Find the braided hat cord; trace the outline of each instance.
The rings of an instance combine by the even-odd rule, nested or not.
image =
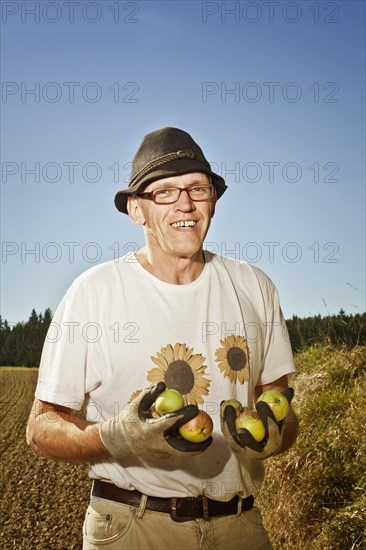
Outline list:
[[[194,159],[197,155],[191,150],[180,150],[180,151],[169,153],[159,157],[155,159],[149,163],[132,178],[128,186],[131,187],[135,184],[136,180],[140,180],[148,173],[154,169],[162,165],[177,159],[189,158]]]

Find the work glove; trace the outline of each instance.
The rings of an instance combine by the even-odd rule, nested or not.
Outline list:
[[[251,459],[258,460],[264,460],[278,453],[281,447],[286,418],[279,422],[276,422],[272,410],[266,402],[261,401],[256,403],[255,407],[265,427],[265,437],[261,442],[257,442],[247,429],[243,429],[238,432],[235,425],[236,413],[233,406],[227,405],[224,410],[223,418],[221,421],[221,426],[224,437],[230,447],[239,457],[244,455]],[[293,388],[287,388],[281,392],[287,399],[290,405],[294,394]]]
[[[212,437],[201,443],[193,443],[179,437],[178,428],[196,416],[199,412],[197,406],[192,404],[185,406],[178,410],[158,418],[153,418],[150,410],[157,397],[166,389],[165,383],[159,382],[148,389],[143,391],[117,416],[109,420],[101,422],[99,426],[99,432],[102,442],[113,457],[119,459],[130,456],[135,456],[146,459],[163,459],[171,457],[193,456],[202,452],[208,448],[212,442]]]

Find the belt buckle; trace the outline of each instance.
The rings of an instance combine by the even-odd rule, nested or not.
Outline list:
[[[169,500],[171,501],[170,511],[169,513],[172,520],[176,522],[182,523],[187,521],[191,521],[196,519],[196,517],[192,516],[179,516],[178,513],[178,508],[177,506],[179,498],[175,497],[173,497]]]
[[[182,522],[187,521],[194,518],[188,518],[180,516],[178,516],[177,511],[177,504],[178,498],[173,496],[170,500],[171,504],[170,509],[170,516],[173,521],[178,522]]]
[[[169,500],[171,501],[170,512],[170,516],[174,522],[184,522],[194,520],[200,516],[178,516],[178,508],[177,504],[179,499],[177,497],[173,497]],[[208,522],[209,518],[208,499],[206,495],[200,495],[200,500],[202,501],[203,519]]]

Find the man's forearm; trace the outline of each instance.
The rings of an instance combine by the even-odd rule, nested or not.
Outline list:
[[[73,463],[86,463],[95,462],[110,457],[100,438],[98,424],[89,422],[77,416],[71,411],[66,412],[52,408],[48,408],[43,405],[42,411],[36,413],[35,410],[31,413],[28,423],[26,436],[28,445],[40,456],[50,458],[57,461]]]

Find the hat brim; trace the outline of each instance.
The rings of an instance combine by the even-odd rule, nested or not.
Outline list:
[[[217,174],[205,168],[194,167],[189,169],[182,166],[182,161],[168,163],[170,164],[169,168],[160,168],[147,175],[135,185],[116,193],[114,201],[116,208],[123,213],[128,214],[127,205],[128,197],[134,195],[139,192],[141,192],[151,183],[157,180],[172,176],[183,175],[188,173],[201,172],[211,177],[216,190],[217,198],[220,198],[226,190],[227,186],[224,179]],[[173,166],[174,164],[178,164],[178,166]]]

